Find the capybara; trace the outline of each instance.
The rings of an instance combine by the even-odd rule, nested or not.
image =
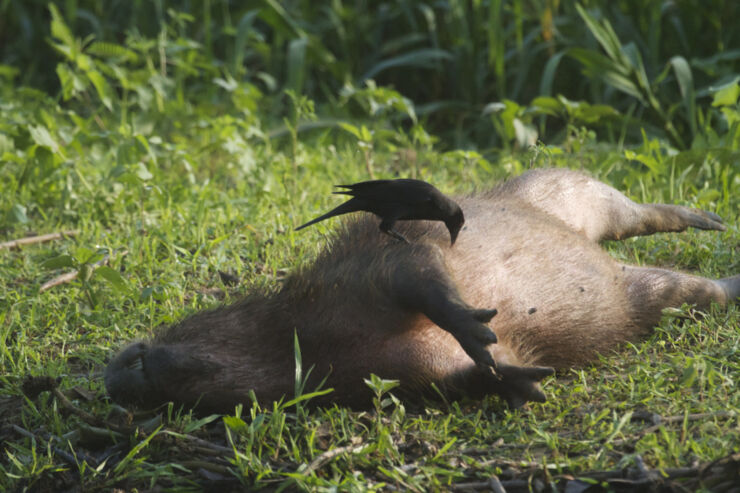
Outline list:
[[[304,376],[311,369],[305,390],[313,390],[321,383],[334,391],[312,402],[364,407],[371,403],[372,392],[362,381],[371,374],[401,381],[396,394],[407,399],[444,394],[446,398],[500,394],[512,407],[545,399],[538,382],[555,369],[565,369],[592,361],[598,353],[607,353],[621,342],[637,340],[659,322],[662,309],[689,303],[705,309],[713,302],[724,305],[740,296],[740,274],[717,281],[663,269],[620,264],[601,249],[599,242],[655,233],[682,231],[689,227],[712,230],[724,230],[718,215],[681,206],[635,203],[614,189],[583,174],[563,169],[533,170],[481,194],[455,198],[465,212],[466,225],[452,248],[442,222],[401,220],[396,227],[410,243],[400,242],[378,232],[378,218],[362,213],[345,221],[316,261],[291,273],[277,293],[255,292],[232,305],[200,313],[162,331],[151,341],[134,343],[122,351],[107,367],[105,381],[110,396],[117,402],[150,407],[169,401],[203,410],[229,412],[235,404],[248,402],[251,390],[260,403],[293,397],[295,373],[294,336],[299,341]]]

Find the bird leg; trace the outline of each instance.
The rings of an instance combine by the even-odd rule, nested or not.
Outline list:
[[[393,229],[393,226],[395,222],[395,219],[383,219],[379,225],[379,229],[383,232],[389,235],[399,241],[409,244],[410,242],[402,235],[398,232]]]

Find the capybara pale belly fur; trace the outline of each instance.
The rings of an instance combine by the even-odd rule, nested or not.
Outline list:
[[[299,340],[304,375],[311,369],[305,392],[320,386],[334,390],[311,403],[364,407],[371,403],[372,391],[362,382],[372,374],[401,381],[395,393],[404,399],[439,396],[439,390],[448,398],[498,394],[514,407],[545,399],[538,382],[556,369],[565,369],[592,361],[598,353],[608,353],[621,342],[639,339],[660,321],[661,309],[689,303],[705,309],[713,302],[724,305],[740,297],[740,276],[711,280],[668,270],[619,264],[601,249],[599,241],[696,228],[723,231],[720,218],[712,213],[671,205],[636,204],[609,186],[572,170],[534,170],[481,194],[454,198],[464,211],[466,223],[453,247],[442,222],[400,220],[395,227],[410,243],[401,242],[379,232],[377,217],[359,213],[345,223],[315,261],[291,274],[277,293],[254,292],[236,304],[197,314],[160,332],[153,340],[129,345],[109,365],[104,379],[110,396],[119,403],[151,407],[170,401],[200,410],[230,412],[237,403],[248,403],[251,391],[260,403],[293,397],[295,380],[294,336]]]

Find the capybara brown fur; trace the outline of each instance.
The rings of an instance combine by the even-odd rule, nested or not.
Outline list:
[[[312,402],[367,407],[373,394],[362,381],[371,374],[400,381],[397,395],[406,398],[444,394],[446,398],[499,394],[513,407],[545,398],[537,382],[554,371],[584,364],[626,342],[645,336],[659,321],[662,309],[688,303],[704,309],[714,302],[724,305],[740,296],[740,275],[716,281],[659,268],[624,266],[602,250],[599,241],[696,228],[723,231],[720,218],[714,214],[673,205],[638,205],[611,187],[578,172],[559,169],[533,170],[481,194],[455,198],[465,212],[466,225],[453,248],[441,222],[403,220],[396,225],[408,244],[379,233],[377,218],[366,213],[347,220],[315,261],[291,274],[277,293],[255,292],[233,305],[197,314],[160,332],[153,340],[129,345],[107,366],[105,381],[110,396],[119,403],[153,406],[169,401],[207,411],[230,411],[235,404],[248,402],[251,391],[260,403],[293,397],[295,373],[294,335],[299,343],[305,374],[311,369],[307,392],[320,384],[334,391]]]

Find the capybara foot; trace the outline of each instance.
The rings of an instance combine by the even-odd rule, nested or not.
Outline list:
[[[736,299],[740,299],[740,275],[736,275],[736,276],[720,279],[716,281],[723,288],[727,294],[727,301],[732,302]]]
[[[704,211],[699,209],[683,208],[682,210],[683,214],[682,215],[688,226],[699,229],[706,230],[710,230],[725,231],[726,229],[720,216],[714,213],[708,211]]]

